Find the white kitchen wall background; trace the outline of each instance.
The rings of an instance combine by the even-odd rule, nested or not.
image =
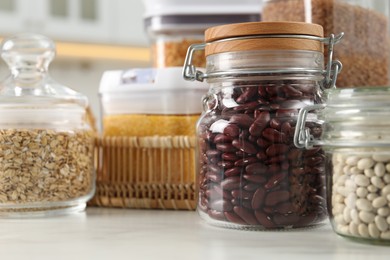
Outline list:
[[[31,32],[43,34],[58,42],[66,42],[100,44],[117,46],[142,47],[147,48],[147,38],[144,33],[143,22],[144,7],[141,0],[0,0],[0,37],[4,38],[9,35],[26,32]],[[91,103],[92,110],[98,120],[99,114],[98,88],[100,79],[104,71],[114,69],[122,69],[130,67],[144,67],[149,65],[146,61],[129,60],[101,59],[98,53],[95,58],[66,58],[58,56],[50,67],[51,76],[61,83],[87,95]],[[2,79],[7,75],[8,70],[4,62],[0,62],[0,78]]]

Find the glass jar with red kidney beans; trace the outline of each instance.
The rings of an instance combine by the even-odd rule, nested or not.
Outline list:
[[[205,35],[206,43],[193,45],[189,48],[183,71],[183,77],[188,80],[207,80],[210,87],[208,94],[203,99],[204,111],[197,125],[198,145],[198,212],[209,224],[240,229],[283,229],[313,226],[322,222],[326,217],[324,167],[324,154],[322,149],[318,148],[307,150],[296,148],[294,144],[294,130],[299,109],[308,105],[322,103],[322,90],[335,86],[337,75],[341,68],[341,63],[332,60],[333,46],[341,39],[342,35],[324,38],[322,26],[313,24],[286,22],[274,22],[270,23],[257,22],[218,26],[207,29]],[[205,49],[207,63],[206,72],[198,71],[191,62],[194,51]],[[314,113],[307,115],[308,121],[306,125],[315,137],[321,134],[320,122]],[[323,51],[324,45],[328,45],[327,65],[325,69]]]

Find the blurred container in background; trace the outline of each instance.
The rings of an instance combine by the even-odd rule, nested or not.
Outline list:
[[[262,17],[263,21],[296,21],[316,23],[323,26],[325,35],[332,33],[338,34],[345,31],[345,36],[342,42],[335,51],[335,58],[339,60],[343,63],[343,69],[339,76],[336,87],[384,86],[389,84],[389,55],[390,51],[389,30],[389,19],[390,1],[386,0],[367,1],[365,0],[263,0],[263,4]]]
[[[183,66],[187,50],[190,45],[196,43],[200,43],[204,41],[204,32],[207,28],[218,25],[229,23],[260,21],[261,0],[246,0],[240,1],[232,0],[216,1],[200,0],[196,1],[180,0],[143,0],[146,10],[144,18],[145,29],[150,39],[152,46],[152,58],[154,67],[166,67]],[[205,67],[205,62],[204,53],[200,52],[193,58],[194,65],[198,67]]]

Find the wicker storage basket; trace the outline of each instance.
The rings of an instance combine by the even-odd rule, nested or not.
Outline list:
[[[97,139],[97,160],[96,164],[97,172],[96,192],[94,197],[88,205],[113,207],[132,208],[169,209],[181,209],[192,210],[196,207],[195,184],[195,136],[178,136],[162,137],[158,136],[146,137],[131,137],[104,137]]]

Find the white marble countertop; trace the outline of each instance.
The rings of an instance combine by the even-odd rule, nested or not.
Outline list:
[[[98,208],[89,208],[86,213],[60,217],[28,219],[0,219],[0,259],[48,259],[52,260],[69,259],[129,259],[190,260],[194,259],[213,260],[232,259],[236,260],[259,259],[343,259],[366,259],[390,259],[390,246],[372,246],[349,241],[334,234],[329,225],[307,230],[301,230],[278,232],[261,232],[232,230],[213,227],[207,225],[200,220],[196,212],[182,211],[136,210]]]

